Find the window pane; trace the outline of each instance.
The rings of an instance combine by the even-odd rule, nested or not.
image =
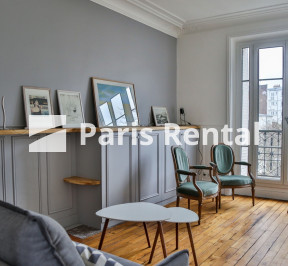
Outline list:
[[[260,81],[259,84],[259,130],[282,130],[282,96],[283,92],[282,87],[282,80],[269,80],[265,81]]]
[[[283,47],[274,47],[276,48],[271,48],[259,49],[259,79],[267,79],[282,78],[283,76]]]
[[[249,80],[249,48],[243,48],[242,51],[242,79],[243,81],[248,80]]]
[[[241,161],[246,162],[248,162],[248,147],[241,147]],[[245,175],[246,176],[248,175],[248,171],[247,166],[241,166],[241,175]]]
[[[258,164],[257,175],[258,177],[279,180],[281,176],[281,166],[282,144],[282,99],[283,91],[282,87],[283,83],[282,80],[263,80],[259,82],[259,135],[258,158]]]
[[[243,82],[242,85],[242,128],[246,128],[249,129],[249,82]]]

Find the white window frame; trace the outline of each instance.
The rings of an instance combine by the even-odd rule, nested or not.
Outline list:
[[[255,71],[256,56],[253,56],[254,45],[266,42],[272,44],[286,41],[284,52],[284,64],[288,61],[288,31],[284,31],[280,32],[266,33],[253,35],[228,37],[228,82],[228,111],[227,109],[228,117],[228,125],[233,128],[235,133],[237,128],[241,127],[241,123],[242,119],[240,111],[242,107],[242,61],[241,52],[242,48],[250,47],[250,71],[249,75],[250,85],[250,112],[254,107],[256,103],[258,107],[258,99],[255,99],[252,89],[257,81],[255,77],[257,77],[257,68]],[[282,165],[283,163],[281,181],[277,182],[267,179],[264,180],[257,178],[256,183],[261,186],[266,186],[278,188],[288,188],[287,167],[288,157],[286,152],[282,152]],[[251,131],[251,145],[254,145],[254,135],[252,123],[258,119],[256,116],[256,112],[254,112],[253,121],[249,119],[249,124]],[[284,118],[283,124],[283,135],[284,135],[283,142],[284,142],[283,147],[288,143],[288,134],[284,134],[284,133],[288,128]],[[257,154],[254,149],[249,148],[249,161],[257,160]],[[240,158],[241,155],[239,146],[235,145],[234,147],[236,158]],[[288,91],[288,82],[287,73],[284,72],[283,83]],[[288,107],[283,106],[283,118],[288,116]],[[284,92],[283,97],[288,105],[288,93]],[[253,169],[253,174],[256,178],[256,169]],[[253,80],[255,84],[251,84]],[[285,65],[284,68],[288,69]]]

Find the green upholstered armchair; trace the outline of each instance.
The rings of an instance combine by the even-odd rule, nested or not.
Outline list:
[[[251,164],[246,162],[235,162],[235,156],[233,150],[230,146],[220,143],[221,144],[211,146],[211,165],[213,168],[213,176],[216,177],[220,187],[219,200],[219,208],[221,208],[221,188],[232,188],[232,198],[234,201],[234,188],[242,188],[251,187],[252,193],[252,199],[253,207],[255,204],[255,180],[251,172]],[[239,165],[243,165],[248,167],[248,176],[236,175],[234,173],[234,164]],[[231,173],[231,175],[228,174]]]
[[[177,188],[177,207],[179,207],[180,197],[187,198],[188,200],[188,209],[190,209],[190,199],[198,201],[198,213],[199,219],[198,223],[200,226],[201,219],[201,215],[202,203],[204,199],[216,198],[216,214],[218,211],[218,203],[219,187],[218,183],[216,179],[212,177],[212,167],[208,167],[200,165],[196,166],[189,166],[189,160],[186,153],[182,148],[177,146],[172,146],[172,154],[174,163]],[[208,170],[212,182],[208,181],[196,181],[196,173],[189,171],[192,170]],[[189,178],[192,177],[192,180]]]

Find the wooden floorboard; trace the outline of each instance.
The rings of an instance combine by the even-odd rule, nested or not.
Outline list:
[[[258,265],[288,265],[288,202],[265,199],[256,199],[256,203],[253,208],[251,198],[247,197],[236,196],[234,201],[229,197],[222,196],[222,207],[216,215],[215,210],[215,203],[210,200],[204,202],[202,212],[202,219],[200,227],[195,223],[191,225],[199,265],[211,265],[215,266],[219,265],[247,265],[251,266]],[[123,223],[107,230],[102,250],[144,265],[148,264],[151,248],[148,248],[144,229],[142,223]],[[164,229],[165,241],[168,254],[175,252],[175,224],[168,223],[164,223],[163,228]],[[193,258],[190,246],[189,238],[185,224],[179,224],[179,249],[188,249],[190,252],[190,265],[194,265]],[[74,240],[88,245],[92,247],[97,248],[100,238],[100,233],[94,236],[84,240],[71,237]],[[157,246],[152,263],[153,266],[163,259],[163,254],[159,240]],[[151,244],[153,242],[156,231],[156,223],[151,223],[147,225]],[[196,212],[198,203],[191,201],[191,209]],[[181,207],[187,208],[187,200],[183,199],[180,202]],[[175,207],[174,203],[168,205],[168,207]]]

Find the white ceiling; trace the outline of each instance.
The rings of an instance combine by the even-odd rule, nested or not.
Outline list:
[[[178,17],[185,22],[192,20],[203,19],[240,12],[253,10],[261,8],[265,8],[277,5],[286,4],[288,1],[286,0],[140,0],[141,2],[150,4],[160,8]]]
[[[229,25],[230,26],[242,23],[248,23],[283,17],[288,17],[288,0],[89,0],[104,6],[133,19],[177,38],[182,34]]]

